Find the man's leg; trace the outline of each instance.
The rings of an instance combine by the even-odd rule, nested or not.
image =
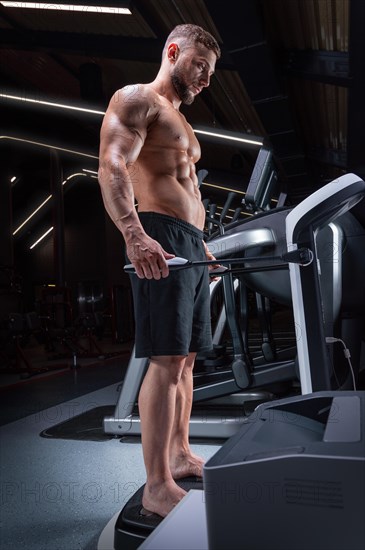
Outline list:
[[[141,420],[142,444],[147,480],[143,496],[142,503],[145,509],[163,516],[167,515],[184,496],[187,493],[176,484],[171,474],[169,461],[170,457],[169,453],[171,434],[174,423],[177,392],[178,385],[184,368],[185,356],[161,357],[152,357],[139,394],[139,411]]]
[[[202,476],[204,460],[191,452],[189,441],[189,424],[191,413],[193,397],[193,371],[196,355],[196,353],[190,353],[186,359],[179,383],[177,388],[174,424],[172,429],[170,445],[170,467],[173,478],[177,479],[189,476]]]

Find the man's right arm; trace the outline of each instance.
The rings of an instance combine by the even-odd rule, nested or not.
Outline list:
[[[116,93],[112,98],[102,124],[100,139],[99,170],[99,181],[105,207],[110,217],[123,235],[126,245],[127,254],[134,266],[139,277],[153,278],[157,279],[168,276],[168,269],[165,259],[173,256],[165,252],[158,243],[146,235],[142,227],[135,208],[133,186],[128,168],[137,160],[147,135],[147,129],[149,108],[147,100],[135,93],[132,101],[130,90],[127,88]]]

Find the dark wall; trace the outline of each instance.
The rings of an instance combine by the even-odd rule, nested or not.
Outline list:
[[[123,271],[125,261],[124,244],[122,236],[111,221],[105,211],[97,179],[79,177],[75,179],[64,194],[64,203],[65,283],[69,291],[74,319],[83,313],[95,310],[104,312],[116,339],[127,340],[133,337],[133,310],[131,298],[129,278]],[[52,211],[50,210],[20,238],[15,241],[15,268],[22,281],[23,299],[23,311],[42,310],[42,302],[46,285],[56,283],[57,279],[53,232],[43,239],[33,250],[28,247],[45,231],[52,226]]]
[[[65,195],[64,203],[65,219],[65,269],[67,284],[73,286],[77,281],[105,280],[107,272],[105,242],[105,224],[104,209],[98,184],[95,180],[85,179],[78,181]]]

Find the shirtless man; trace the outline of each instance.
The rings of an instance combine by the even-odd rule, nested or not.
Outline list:
[[[164,47],[160,69],[154,82],[128,86],[116,92],[111,101],[104,119],[101,131],[99,180],[106,210],[124,237],[127,255],[137,274],[131,276],[136,320],[136,357],[150,357],[150,363],[139,394],[139,411],[141,420],[142,444],[147,477],[142,503],[146,510],[165,517],[186,493],[174,480],[191,475],[202,476],[203,459],[193,454],[189,445],[189,424],[192,402],[193,378],[192,372],[197,351],[211,350],[209,294],[209,280],[207,268],[196,268],[170,273],[166,260],[179,256],[195,259],[213,258],[202,241],[205,213],[197,183],[195,164],[200,159],[200,147],[193,130],[179,110],[181,103],[190,104],[203,88],[208,86],[220,53],[218,44],[210,34],[195,25],[180,25],[171,32]],[[138,214],[134,204],[136,199],[138,203]]]

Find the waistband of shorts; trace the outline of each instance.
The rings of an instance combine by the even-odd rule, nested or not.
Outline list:
[[[160,221],[165,224],[177,227],[183,231],[191,235],[200,239],[204,239],[204,233],[199,229],[193,225],[188,222],[184,220],[167,215],[159,213],[153,212],[139,212],[138,215],[141,221],[146,220],[153,220]]]

